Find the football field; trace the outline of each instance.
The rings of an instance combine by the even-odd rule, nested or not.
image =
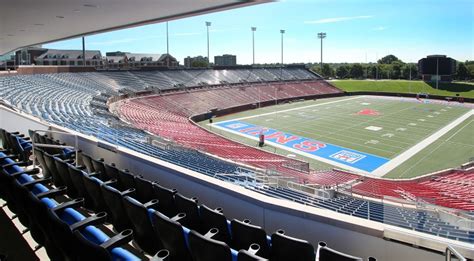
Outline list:
[[[309,162],[312,169],[321,169],[338,168],[370,175],[397,178],[408,178],[451,167],[455,167],[470,160],[474,155],[474,130],[472,105],[429,100],[368,96],[348,96],[342,97],[291,103],[247,111],[215,119],[212,125],[202,121],[202,126],[226,137],[255,147],[259,136],[264,133],[266,145],[261,149]]]

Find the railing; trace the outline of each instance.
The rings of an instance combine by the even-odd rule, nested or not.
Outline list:
[[[448,245],[448,246],[445,251],[445,256],[446,254],[445,261],[451,261],[451,260],[453,253],[455,257],[460,261],[466,261],[467,259],[460,254],[457,250],[452,247],[453,246]]]
[[[235,182],[241,185],[246,186],[254,187],[259,186],[267,186],[279,188],[285,188],[293,190],[311,197],[314,197],[320,199],[327,199],[332,198],[331,193],[325,190],[294,182],[292,177],[279,176],[269,175],[258,173],[250,173],[247,171],[238,170],[234,173],[217,173],[212,177],[221,177],[225,178],[230,181],[229,177],[230,178],[241,178],[244,180]]]
[[[46,130],[33,130],[32,133],[33,134],[31,138],[32,142],[32,145],[33,157],[36,161],[35,152],[34,148],[37,147],[53,148],[68,149],[76,150],[75,157],[75,161],[77,165],[79,161],[79,153],[77,153],[78,147],[78,138],[76,134],[72,134],[67,132],[60,131]],[[74,136],[75,140],[75,144],[74,146],[60,145],[48,144],[40,143],[36,143],[34,138],[36,133],[37,135],[39,132],[48,133],[53,133],[65,135],[70,136]],[[36,162],[34,162],[35,166]]]

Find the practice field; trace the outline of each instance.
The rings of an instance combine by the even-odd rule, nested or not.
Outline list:
[[[324,99],[273,106],[244,112],[215,119],[212,125],[202,121],[201,125],[219,134],[252,146],[256,146],[259,134],[264,134],[266,145],[263,149],[309,162],[312,169],[327,169],[335,167],[366,174],[396,178],[408,178],[451,167],[455,167],[470,160],[474,155],[474,136],[473,111],[471,105],[438,101],[368,96],[347,96],[336,98]]]

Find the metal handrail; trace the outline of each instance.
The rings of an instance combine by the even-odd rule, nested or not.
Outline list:
[[[78,136],[75,134],[70,133],[61,131],[47,130],[33,130],[33,133],[36,134],[40,132],[51,133],[63,134],[69,136],[74,136],[75,140],[75,144],[74,147],[72,146],[57,145],[51,144],[35,143],[34,138],[34,136],[30,138],[32,138],[33,154],[33,158],[36,159],[35,154],[35,149],[34,151],[35,146],[41,147],[58,148],[65,148],[72,149],[76,150],[75,157],[75,164],[77,165],[79,161],[79,153],[77,153],[78,147]]]
[[[445,252],[446,255],[445,260],[447,261],[451,261],[451,257],[453,253],[459,261],[466,261],[467,259],[460,254],[455,248],[450,245],[448,245]]]

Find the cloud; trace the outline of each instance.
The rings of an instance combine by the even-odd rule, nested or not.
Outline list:
[[[389,28],[384,26],[383,26],[379,26],[371,29],[374,31],[383,31]]]
[[[359,16],[343,17],[339,17],[327,18],[316,20],[305,21],[304,23],[307,24],[318,24],[333,23],[347,21],[362,19],[369,19],[374,17],[371,15],[365,15],[363,16]]]

